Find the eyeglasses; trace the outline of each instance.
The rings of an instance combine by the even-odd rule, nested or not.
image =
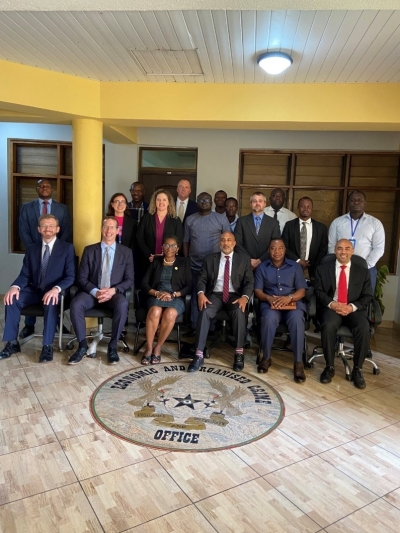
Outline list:
[[[121,200],[115,200],[111,203],[122,205],[126,205],[126,201],[125,200],[119,201]]]
[[[104,230],[116,230],[119,228],[116,226],[111,226],[103,225],[102,228]]]
[[[163,246],[163,248],[170,249],[174,249],[178,247],[178,246],[179,245],[175,244],[164,243]]]
[[[55,225],[40,225],[39,227],[42,229],[55,229],[58,227]]]
[[[210,199],[207,198],[203,199],[199,199],[198,198],[197,203],[202,204],[210,203],[213,201]]]

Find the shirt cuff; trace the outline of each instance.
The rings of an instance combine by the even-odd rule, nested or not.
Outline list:
[[[93,297],[95,297],[98,290],[100,289],[97,288],[95,288],[91,290],[90,293]]]
[[[52,287],[58,289],[59,293],[61,293],[62,289],[58,286],[56,286]]]
[[[244,294],[241,296],[245,296],[243,297],[247,298],[248,302],[250,298],[250,297]]]
[[[333,301],[329,303],[327,307],[331,309],[331,305],[335,302]]]
[[[349,306],[350,304],[353,309],[353,312],[356,312],[358,308],[354,305],[355,304],[350,303]]]
[[[202,294],[204,294],[204,291],[199,291],[198,290],[197,295]]]
[[[12,285],[11,288],[18,288],[16,289],[20,290],[20,287],[16,285]]]

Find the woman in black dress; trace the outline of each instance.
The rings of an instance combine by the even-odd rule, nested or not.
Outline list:
[[[142,288],[148,296],[147,306],[148,310],[146,321],[146,334],[147,346],[141,361],[142,365],[159,364],[161,360],[161,349],[172,330],[177,316],[185,311],[184,297],[191,292],[192,278],[189,259],[178,256],[179,246],[179,239],[175,236],[167,236],[163,242],[163,257],[155,257],[143,279]],[[154,339],[159,324],[160,328],[157,341],[153,347]]]

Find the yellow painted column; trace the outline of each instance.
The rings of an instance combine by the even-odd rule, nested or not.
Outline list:
[[[102,183],[103,145],[103,125],[101,121],[90,119],[76,119],[72,121],[73,135],[73,174],[74,178],[73,195],[73,227],[74,243],[76,254],[81,257],[84,247],[100,241],[101,237],[101,223],[103,212]]]

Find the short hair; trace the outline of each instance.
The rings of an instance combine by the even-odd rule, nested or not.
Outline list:
[[[134,186],[137,185],[141,185],[143,188],[144,190],[144,184],[142,182],[136,181],[132,183],[130,187],[130,191],[133,190]]]
[[[351,191],[348,195],[347,200],[349,200],[352,195],[356,193],[362,195],[365,201],[366,201],[366,196],[364,192],[359,190],[355,190]]]
[[[267,199],[265,195],[261,191],[257,191],[253,193],[250,198],[250,202],[254,201],[253,200],[253,197],[256,196],[262,196],[265,202],[266,202]]]
[[[116,218],[114,217],[116,216],[108,216],[108,215],[104,217],[102,221],[102,228],[107,220],[111,220],[115,222],[116,224],[117,229],[118,227],[118,222]]]
[[[232,201],[236,202],[237,206],[238,204],[238,200],[236,198],[232,197],[228,197],[225,202],[225,206],[228,201]]]
[[[41,178],[37,181],[36,186],[37,187],[39,186],[41,182],[45,182],[49,183],[52,188],[53,188],[53,185],[50,179],[46,178]]]
[[[175,240],[176,243],[179,248],[180,246],[180,242],[179,238],[175,235],[169,234],[171,235],[168,235],[164,236],[163,241],[163,245],[167,239],[171,239]]]
[[[176,213],[175,202],[169,190],[163,189],[158,189],[152,194],[149,204],[148,213],[152,215],[156,213],[156,199],[159,194],[164,194],[167,196],[168,202],[167,214],[172,217],[176,219]]]
[[[313,201],[310,197],[306,196],[304,196],[300,198],[298,202],[298,208],[299,206],[301,201],[303,200],[307,200],[311,202],[313,206]]]
[[[219,193],[224,193],[227,197],[227,193],[223,190],[218,190],[218,192],[217,190],[214,196],[214,197]]]
[[[40,216],[38,220],[38,226],[40,226],[41,221],[49,219],[51,219],[55,221],[57,226],[59,226],[59,222],[57,218],[54,215],[50,214],[44,214]]]
[[[128,202],[127,198],[124,193],[122,193],[118,192],[113,194],[109,202],[107,209],[106,216],[115,216],[115,210],[112,204],[113,204],[114,201],[116,197],[120,196],[124,197],[126,203],[126,207],[128,204]],[[130,210],[126,209],[124,214],[130,216]]]

